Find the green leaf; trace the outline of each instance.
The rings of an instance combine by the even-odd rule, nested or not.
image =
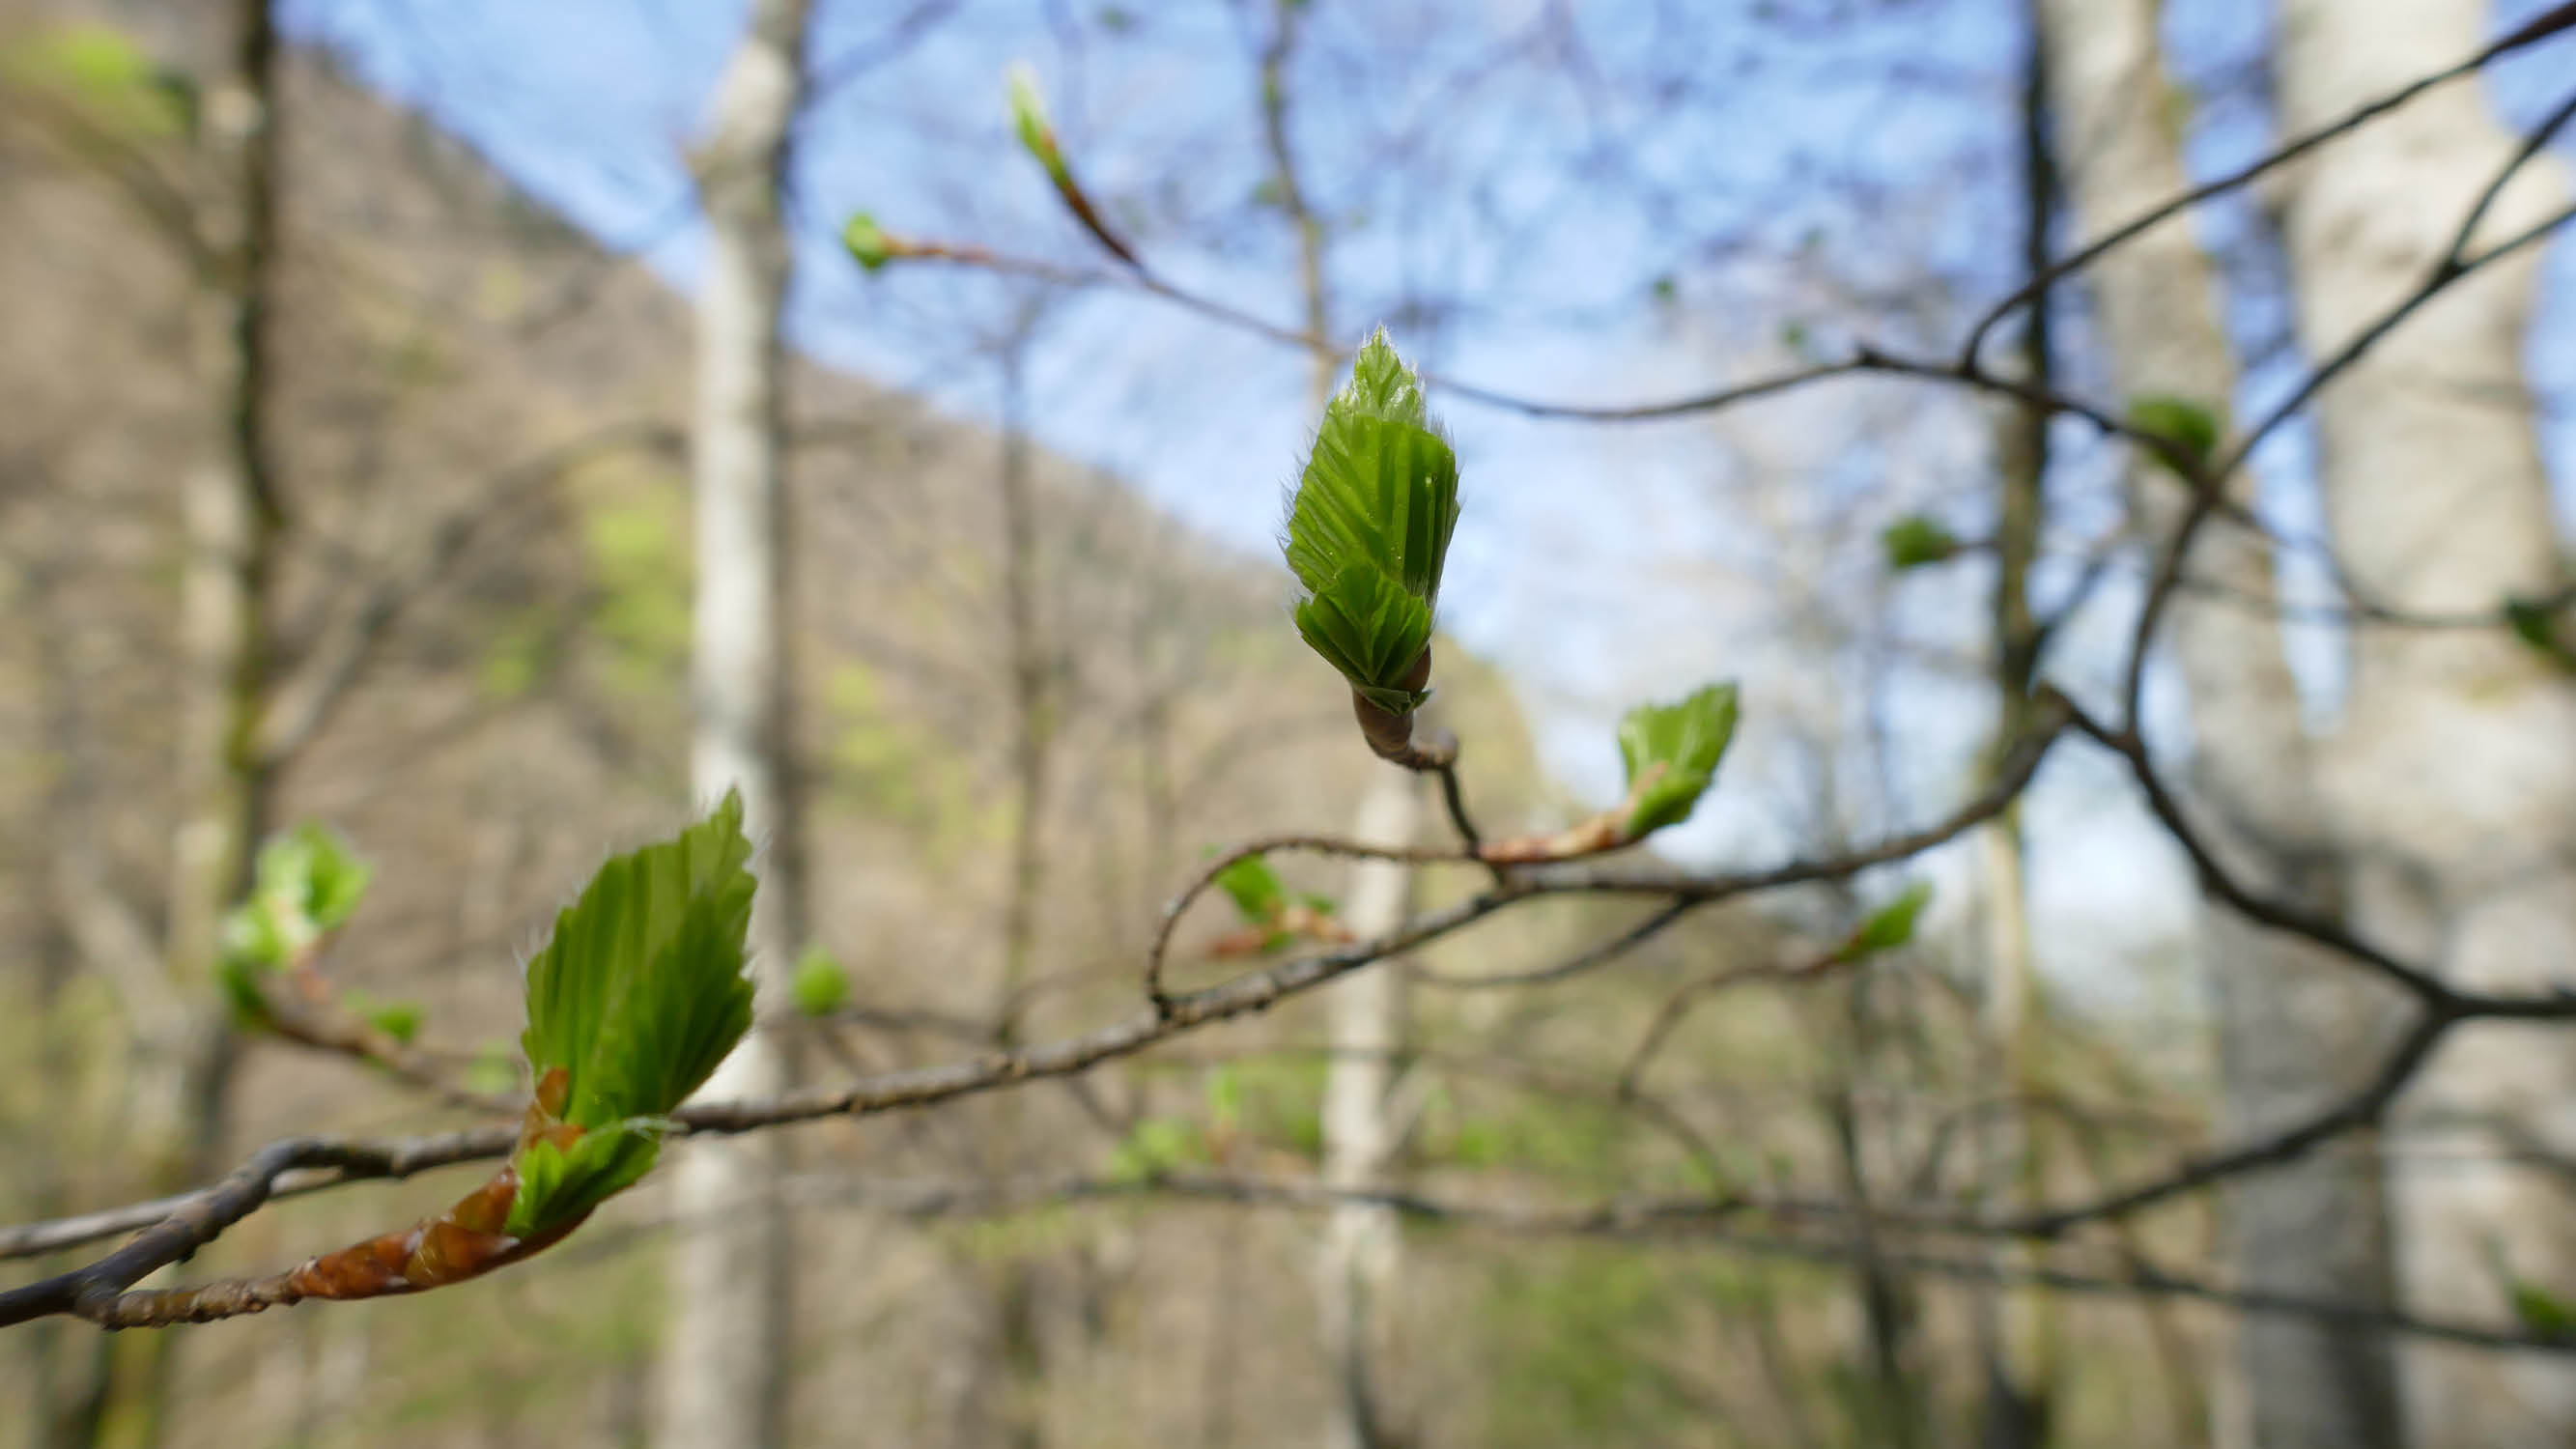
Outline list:
[[[2515,1272],[2500,1237],[2488,1234],[2483,1244],[2491,1271],[2506,1290],[2509,1303],[2518,1323],[2532,1336],[2550,1339],[2576,1339],[2576,1305]]]
[[[2524,1328],[2535,1335],[2555,1339],[2576,1338],[2576,1304],[2524,1280],[2514,1285],[2511,1294],[2512,1308]]]
[[[291,966],[325,935],[344,924],[363,899],[373,871],[339,834],[319,824],[307,823],[264,841],[256,860],[250,897],[227,914],[220,929],[219,981],[237,1009],[256,996],[256,977]],[[265,1017],[262,1011],[250,1014],[253,1020]]]
[[[866,212],[854,213],[845,226],[842,236],[843,244],[855,261],[866,271],[873,273],[885,266],[893,258],[893,246],[871,214]]]
[[[1688,818],[1709,784],[1731,740],[1738,718],[1738,692],[1732,683],[1712,684],[1671,705],[1638,705],[1621,722],[1618,736],[1629,788],[1629,813],[1625,835],[1631,841]]]
[[[1947,527],[1927,515],[1910,514],[1891,523],[1881,532],[1880,539],[1887,566],[1894,571],[1903,571],[1947,561],[1960,551],[1960,541]]]
[[[216,966],[216,982],[227,1004],[233,1025],[244,1030],[263,1030],[270,1021],[270,1010],[256,978],[263,970],[255,957],[236,954],[228,943]]]
[[[1230,1066],[1220,1065],[1211,1072],[1206,1087],[1206,1096],[1211,1127],[1217,1132],[1230,1134],[1239,1128],[1244,1113],[1244,1092],[1239,1074]]]
[[[2224,429],[2221,413],[2207,405],[2181,396],[2158,394],[2139,397],[2130,404],[2129,421],[2138,431],[2162,437],[2198,465],[2205,468],[2213,455]]]
[[[586,1130],[567,1148],[541,1138],[528,1144],[512,1159],[521,1181],[510,1214],[510,1231],[523,1235],[571,1221],[641,1177],[655,1159],[666,1115],[702,1084],[751,1026],[754,988],[745,974],[746,940],[754,891],[739,793],[730,791],[710,815],[672,838],[608,860],[569,908],[527,971],[528,1024],[521,1043],[535,1080],[560,1066],[568,1075],[562,1121]]]
[[[483,1042],[464,1072],[463,1080],[468,1089],[487,1095],[496,1096],[514,1091],[522,1084],[516,1055],[505,1040],[496,1039]]]
[[[1287,895],[1278,877],[1263,856],[1253,855],[1236,861],[1217,876],[1215,883],[1231,900],[1244,921],[1251,924],[1263,924],[1275,919],[1285,907]]]
[[[1060,186],[1066,183],[1066,165],[1046,110],[1033,68],[1023,62],[1012,64],[1007,74],[1009,100],[1015,131],[1021,143]]]
[[[2518,639],[2562,670],[2576,674],[2576,646],[2561,641],[2554,619],[2555,613],[2569,606],[2564,598],[2553,604],[2514,597],[2508,599],[2503,610],[2505,620],[2510,630]]]
[[[343,837],[319,824],[308,823],[299,827],[292,838],[301,855],[304,912],[315,925],[326,931],[339,927],[356,911],[372,879],[372,868],[358,856]]]
[[[848,974],[841,963],[820,945],[809,945],[800,957],[790,981],[789,996],[797,1011],[809,1017],[828,1016],[847,1003],[849,992]]]
[[[195,97],[186,80],[162,68],[127,35],[109,26],[71,23],[45,30],[0,49],[0,79],[13,85],[45,89],[80,109],[84,119],[111,135],[134,140],[164,139],[182,134],[190,122]]]
[[[1904,946],[1911,941],[1922,911],[1931,899],[1932,888],[1929,882],[1919,880],[1912,883],[1896,897],[1870,914],[1852,934],[1836,954],[1840,960],[1855,961]]]
[[[1193,1123],[1181,1118],[1157,1117],[1140,1121],[1114,1151],[1106,1175],[1113,1182],[1133,1184],[1153,1181],[1180,1167],[1209,1159],[1204,1133]]]
[[[755,881],[746,868],[751,851],[738,793],[730,792],[711,815],[673,838],[606,861],[572,906],[560,913],[552,936],[527,970],[528,1024],[521,1043],[536,1078],[560,1065],[570,1077],[564,1120],[585,1127],[668,1113],[701,1084],[750,1027],[753,991],[744,971],[745,945]]]
[[[1354,562],[1313,597],[1299,604],[1293,616],[1301,637],[1362,694],[1381,707],[1399,714],[1410,712],[1428,698],[1428,691],[1408,688],[1406,682],[1430,641],[1433,626],[1430,607],[1370,562]]]
[[[1418,706],[1428,693],[1409,677],[1430,642],[1443,565],[1459,511],[1455,452],[1430,422],[1418,377],[1403,363],[1381,328],[1357,354],[1349,382],[1329,403],[1289,509],[1282,552],[1307,596],[1296,609],[1300,634],[1359,690],[1383,707],[1402,714]]]
[[[653,1119],[636,1119],[592,1128],[566,1148],[540,1138],[517,1153],[512,1164],[520,1180],[504,1231],[521,1237],[555,1228],[589,1213],[609,1197],[638,1181],[653,1165],[669,1123]]]
[[[425,1020],[425,1010],[418,1002],[404,1000],[379,1000],[363,992],[351,991],[343,994],[342,1001],[357,1016],[399,1043],[407,1045],[415,1040]]]

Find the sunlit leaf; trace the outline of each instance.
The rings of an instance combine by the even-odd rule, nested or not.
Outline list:
[[[1619,742],[1629,787],[1626,835],[1631,841],[1688,818],[1705,792],[1731,740],[1738,717],[1737,690],[1732,683],[1710,685],[1671,705],[1641,705],[1629,711],[1619,727]]]
[[[1262,856],[1254,855],[1236,861],[1217,876],[1215,883],[1230,899],[1243,919],[1249,924],[1262,924],[1276,919],[1286,904],[1286,893],[1277,875]]]
[[[1357,689],[1380,707],[1401,714],[1416,708],[1428,694],[1414,674],[1430,642],[1443,566],[1459,511],[1455,453],[1430,423],[1419,380],[1404,364],[1381,329],[1356,355],[1350,380],[1330,402],[1291,504],[1282,546],[1287,562],[1307,595],[1295,611],[1300,634]]]

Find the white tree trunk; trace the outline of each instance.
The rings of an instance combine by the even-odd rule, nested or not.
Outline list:
[[[1347,1202],[1330,1210],[1319,1263],[1319,1295],[1332,1393],[1324,1440],[1329,1449],[1376,1449],[1390,1440],[1378,1362],[1388,1346],[1399,1246],[1398,1224],[1392,1208]],[[1363,1191],[1380,1187],[1398,1137],[1390,1097],[1404,1020],[1403,983],[1393,963],[1380,963],[1328,988],[1330,1058],[1322,1111],[1324,1181],[1332,1190]],[[1360,842],[1390,846],[1411,845],[1421,828],[1421,781],[1410,773],[1390,768],[1380,771],[1362,800],[1352,837]],[[1342,921],[1359,938],[1373,937],[1399,926],[1407,909],[1411,869],[1397,862],[1365,861],[1354,866]]]
[[[781,306],[789,268],[778,194],[801,83],[808,0],[755,0],[749,32],[719,81],[709,139],[696,164],[711,237],[699,305],[700,359],[694,427],[697,559],[693,668],[692,785],[701,802],[739,788],[753,838],[772,845],[782,819],[784,658],[781,558]],[[665,1349],[661,1442],[679,1449],[764,1448],[785,1443],[791,1303],[788,1228],[776,1196],[780,1143],[772,1134],[688,1143],[675,1173],[674,1193],[683,1228],[673,1255],[673,1328]],[[750,936],[765,1007],[773,1007],[796,948],[794,881],[772,863],[757,897]],[[718,1100],[773,1092],[785,1083],[784,1065],[774,1040],[755,1029],[700,1094]]]
[[[2201,531],[2189,573],[2217,591],[2176,599],[2168,637],[2191,700],[2190,810],[2230,869],[2254,887],[2334,910],[2339,883],[2313,746],[2301,730],[2299,701],[2275,625],[2245,601],[2276,596],[2268,544],[2224,521]],[[2386,1030],[2386,1001],[2321,952],[2247,924],[2213,901],[2200,911],[2196,935],[2216,1018],[2226,1127],[2232,1137],[2269,1131],[2343,1092]],[[2187,185],[2158,43],[2156,0],[2041,0],[2061,163],[2080,234],[2096,237]],[[2228,1248],[2235,1277],[2249,1288],[2342,1299],[2376,1299],[2388,1280],[2383,1216],[2369,1148],[2356,1143],[2239,1182],[2226,1193]],[[2085,273],[2120,402],[2166,393],[2224,410],[2237,378],[2210,267],[2187,218],[2165,223],[2113,252]],[[2374,1335],[2298,1318],[2253,1315],[2237,1324],[2236,1358],[2245,1392],[2219,1396],[2250,1421],[2217,1426],[2222,1441],[2291,1449],[2395,1443],[2394,1368]],[[2185,499],[2182,484],[2143,462],[2130,475],[2132,515],[2151,542],[2170,538]]]
[[[2357,630],[2347,724],[2335,744],[2330,785],[2354,857],[2354,920],[2372,938],[2438,965],[2453,983],[2485,989],[2542,989],[2576,958],[2576,688],[2502,631]],[[2315,412],[2329,531],[2346,571],[2381,602],[2414,611],[2477,611],[2554,586],[2560,568],[2521,354],[2539,268],[2534,250],[2468,278],[2406,323],[2320,396]],[[2576,1054],[2560,1035],[2491,1026],[2454,1034],[2402,1102],[2390,1179],[2401,1287],[2416,1310],[2495,1321],[2510,1316],[2496,1254],[2517,1274],[2563,1292],[2576,1283],[2576,1233],[2561,1188],[2496,1160],[2520,1132],[2564,1151],[2576,1145]],[[2452,84],[2325,150],[2291,177],[2280,195],[2301,340],[2310,358],[2326,357],[2421,280],[2516,141],[2493,120],[2477,84]],[[2283,0],[2276,63],[2282,128],[2303,130],[2482,42],[2484,7],[2457,0]],[[2565,1445],[2576,1432],[2576,1375],[2543,1358],[2409,1347],[2403,1368],[2408,1423],[2424,1445]],[[2555,168],[2531,166],[2500,199],[2483,235],[2496,238],[2535,220],[2564,196]]]

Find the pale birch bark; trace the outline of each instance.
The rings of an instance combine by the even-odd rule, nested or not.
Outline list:
[[[2266,543],[2224,523],[2202,530],[2189,573],[2216,589],[2176,599],[2167,636],[2191,700],[2190,808],[2231,870],[2256,887],[2334,909],[2339,879],[2315,760],[2274,622],[2238,600],[2274,598],[2276,580]],[[2314,949],[2251,927],[2212,902],[2202,908],[2195,932],[2215,1011],[2227,1136],[2261,1133],[2305,1113],[2349,1086],[2384,1033],[2387,1003]],[[2097,235],[2186,186],[2170,91],[2158,50],[2155,0],[2041,0],[2062,166],[2080,235]],[[2250,1289],[2369,1301],[2387,1282],[2385,1234],[2371,1151],[2357,1142],[2239,1182],[2224,1197],[2233,1274]],[[2223,409],[2237,379],[2209,265],[2185,218],[2157,227],[2096,263],[2085,278],[2121,400],[2168,393]],[[2384,1346],[2366,1333],[2288,1317],[2252,1316],[2237,1324],[2236,1359],[2246,1390],[2218,1400],[2241,1405],[2251,1422],[2218,1426],[2220,1441],[2286,1449],[2396,1443],[2391,1366]],[[2143,463],[2130,474],[2132,516],[2150,544],[2171,536],[2185,497],[2173,477]]]
[[[1393,1209],[1363,1202],[1334,1206],[1326,1220],[1319,1264],[1319,1295],[1331,1397],[1324,1442],[1332,1449],[1375,1449],[1392,1441],[1379,1361],[1387,1349],[1398,1262],[1399,1228]],[[1348,1192],[1378,1188],[1396,1144],[1391,1092],[1404,1021],[1403,982],[1393,964],[1382,964],[1334,985],[1326,992],[1332,1053],[1322,1103],[1323,1177],[1329,1189]],[[1355,864],[1341,919],[1362,940],[1391,931],[1403,921],[1408,903],[1411,869],[1398,862],[1368,861]],[[1361,802],[1352,838],[1388,847],[1414,844],[1423,814],[1420,780],[1407,772],[1380,770]]]
[[[2543,990],[2576,960],[2576,687],[2502,632],[2357,630],[2346,724],[2334,743],[2329,784],[2355,862],[2350,877],[2356,923],[2373,938],[2437,963],[2450,981],[2482,989]],[[2380,602],[2411,610],[2491,611],[2511,593],[2544,593],[2561,571],[2521,358],[2540,260],[2535,250],[2468,278],[2393,333],[2323,393],[2314,411],[2329,531],[2345,571]],[[2510,1314],[2497,1254],[2518,1274],[2563,1291],[2576,1282],[2576,1232],[2560,1188],[2496,1160],[2523,1133],[2564,1152],[2576,1144],[2576,1052],[2528,1029],[2477,1027],[2454,1033],[2400,1104],[2390,1178],[2400,1286],[2414,1311],[2495,1320]],[[2291,176],[2279,196],[2301,342],[2311,358],[2327,356],[2424,278],[2476,196],[2515,148],[2474,83],[2447,86],[2326,150]],[[2283,0],[2275,64],[2282,128],[2301,130],[2482,42],[2485,7],[2456,0]],[[2563,1445],[2576,1435],[2576,1374],[2536,1358],[2410,1347],[2403,1357],[2409,1427],[2424,1445]],[[2499,200],[2485,236],[2528,225],[2564,198],[2563,179],[2547,163],[2529,168]]]
[[[755,905],[751,942],[765,1005],[775,1005],[796,948],[799,910],[792,873],[775,869],[777,839],[787,820],[783,534],[781,510],[782,356],[779,318],[790,264],[779,199],[790,128],[800,96],[808,0],[755,0],[748,32],[718,83],[709,139],[695,162],[710,238],[699,304],[699,366],[693,435],[697,544],[693,669],[692,785],[703,802],[732,787],[742,792],[748,830],[771,850]],[[776,1194],[782,1142],[771,1133],[687,1144],[674,1177],[675,1210],[690,1226],[673,1252],[673,1328],[665,1347],[660,1441],[677,1449],[772,1446],[785,1443],[791,1308],[789,1228]],[[700,1094],[717,1099],[767,1094],[785,1085],[785,1065],[777,1042],[755,1029]]]
[[[1399,1226],[1391,1209],[1345,1202],[1328,1215],[1317,1268],[1323,1344],[1331,1386],[1323,1441],[1333,1449],[1374,1449],[1389,1442],[1390,1426],[1379,1360],[1391,1343],[1390,1312],[1397,1289]],[[1405,993],[1400,973],[1381,965],[1334,986],[1328,994],[1330,1048],[1322,1119],[1325,1180],[1337,1189],[1358,1190],[1381,1185],[1382,1170],[1394,1147],[1393,1056],[1404,1035]],[[1310,338],[1330,337],[1332,310],[1326,265],[1327,231],[1308,200],[1295,160],[1291,131],[1291,68],[1303,6],[1281,0],[1274,7],[1272,35],[1260,58],[1259,92],[1263,135],[1282,210],[1295,232],[1303,326]],[[1412,872],[1397,862],[1364,862],[1355,867],[1342,919],[1361,939],[1390,931],[1403,920]],[[1390,769],[1377,774],[1358,811],[1354,839],[1383,844],[1410,844],[1419,832],[1422,809],[1418,779]],[[1342,360],[1319,348],[1313,354],[1312,396],[1318,412],[1333,393]]]

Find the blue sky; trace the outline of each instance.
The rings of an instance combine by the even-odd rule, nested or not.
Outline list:
[[[1648,0],[1324,3],[1291,77],[1300,163],[1334,230],[1335,328],[1347,336],[1394,315],[1400,344],[1437,369],[1508,391],[1609,402],[1681,393],[1855,334],[1932,351],[2009,281],[2020,0]],[[1926,811],[1950,795],[1983,727],[1983,701],[1933,665],[1802,658],[1771,578],[1790,579],[1783,539],[1834,538],[1807,560],[1826,617],[1878,588],[1867,541],[1884,518],[1920,506],[1977,531],[1983,421],[1957,399],[1865,383],[1707,422],[1587,429],[1438,400],[1460,445],[1469,498],[1443,599],[1449,628],[1514,671],[1556,768],[1596,798],[1616,787],[1607,723],[1627,701],[1742,672],[1757,713],[1769,688],[1890,729],[1881,814]],[[890,61],[863,68],[907,3],[822,0],[815,69],[844,77],[808,115],[795,178],[800,268],[790,330],[808,352],[971,417],[992,414],[996,373],[981,351],[1025,297],[1012,285],[949,272],[861,277],[832,239],[850,211],[871,210],[889,229],[1085,263],[1095,260],[1006,132],[1001,76],[1018,59],[1039,72],[1077,166],[1166,274],[1286,323],[1296,316],[1287,228],[1252,200],[1263,177],[1253,59],[1266,6],[969,0]],[[700,241],[680,162],[743,11],[711,0],[292,0],[289,27],[335,47],[371,85],[434,116],[579,225],[688,287]],[[1097,291],[1056,302],[1031,360],[1033,429],[1053,447],[1113,469],[1196,526],[1248,548],[1266,548],[1309,420],[1303,359],[1130,294]],[[2038,886],[2068,909],[2175,920],[2180,878],[2139,836],[2106,772],[2068,766],[2033,805],[2034,829],[2055,837]],[[2168,30],[2180,68],[2202,97],[2191,157],[2210,170],[2259,152],[2270,130],[2259,79],[2263,7],[2236,0],[2175,0]],[[2576,471],[2576,250],[2560,243],[2533,361],[2554,405],[2549,444],[2563,486]],[[1903,633],[1928,652],[1965,647],[1983,586],[1972,566],[1896,585]],[[1742,794],[1695,827],[1701,851],[1761,855],[1813,827],[1787,787]],[[2239,285],[2239,334],[2259,343],[2283,324],[2242,206],[2203,220]],[[2562,40],[2494,77],[2508,116],[2536,114],[2572,48]],[[2296,430],[2260,459],[2275,514],[2314,529]],[[2078,675],[2135,595],[2112,587],[2069,651]],[[2069,431],[2069,494],[2111,459]],[[2335,641],[2312,634],[2301,668],[2330,695]],[[2295,380],[2288,361],[2249,375],[2243,406]],[[2068,510],[2069,529],[2108,526],[2101,511]]]

